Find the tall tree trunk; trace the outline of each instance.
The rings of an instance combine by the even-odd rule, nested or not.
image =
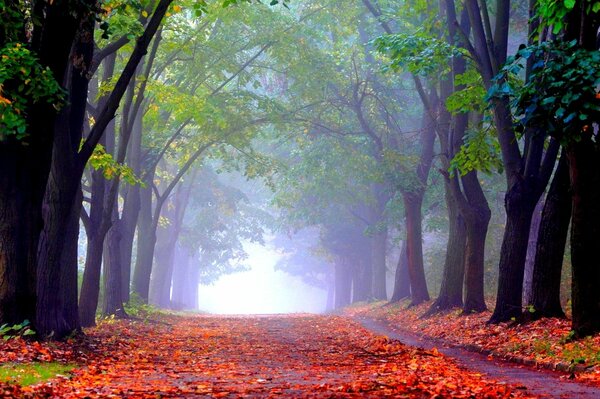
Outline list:
[[[121,254],[120,245],[122,238],[121,236],[120,221],[116,218],[107,234],[105,245],[104,280],[104,298],[102,312],[104,316],[109,316],[114,315],[120,318],[126,318],[127,316],[123,306],[121,281],[122,283],[121,262]]]
[[[62,288],[62,296],[61,301],[63,316],[68,326],[72,326],[74,330],[80,330],[80,325],[78,307],[78,242],[80,227],[79,223],[83,196],[80,188],[78,188],[78,194],[71,212],[68,223],[67,228],[64,233],[65,243],[62,254],[61,265],[61,276],[60,285]]]
[[[571,216],[572,202],[570,190],[569,171],[567,157],[563,150],[554,178],[551,184],[543,207],[539,230],[532,277],[531,295],[527,303],[532,306],[532,312],[526,312],[534,319],[542,317],[565,317],[560,301],[561,274],[566,243]]]
[[[448,212],[449,232],[442,278],[439,295],[424,316],[428,316],[437,312],[463,306],[463,286],[465,262],[466,230],[464,219],[459,211],[456,199],[450,191],[449,182],[445,181],[445,194]]]
[[[120,247],[121,251],[122,281],[122,298],[124,302],[128,302],[130,293],[133,244],[135,232],[140,210],[140,186],[136,184],[127,188],[121,220],[121,232],[122,238]],[[138,177],[141,173],[141,140],[143,127],[142,126],[142,113],[138,112],[133,128],[130,146],[129,157],[129,165]]]
[[[491,216],[491,212],[475,171],[471,171],[461,178],[462,186],[464,193],[464,198],[461,197],[459,205],[465,221],[466,233],[465,266],[465,299],[463,309],[464,313],[480,312],[486,310],[484,294],[484,266],[485,244],[488,227]]]
[[[523,299],[524,303],[528,304],[531,297],[533,273],[536,253],[536,248],[538,240],[538,235],[542,216],[542,212],[545,201],[543,194],[537,204],[533,212],[531,225],[529,235],[528,245],[524,268]]]
[[[371,274],[372,273],[371,260],[370,256],[363,256],[363,257],[355,259],[351,266],[352,268],[352,303],[367,301],[371,298],[372,281]]]
[[[371,239],[372,271],[372,294],[374,299],[379,300],[387,300],[386,283],[387,267],[386,263],[387,239],[388,232],[387,227],[384,227],[382,231],[376,233]]]
[[[572,324],[577,336],[587,336],[600,331],[600,291],[597,286],[600,281],[600,252],[598,248],[598,238],[600,234],[600,182],[600,150],[597,143],[592,142],[591,138],[587,137],[578,142],[570,144],[567,150],[571,185],[573,193],[572,212],[571,242],[572,278]]]
[[[144,302],[148,301],[150,278],[152,269],[153,255],[153,248],[156,242],[156,232],[153,227],[152,208],[152,190],[150,185],[154,177],[154,170],[144,179],[147,183],[147,187],[140,190],[140,210],[138,224],[137,250],[136,261],[133,278],[133,290]]]
[[[401,251],[399,257],[398,263],[396,268],[395,275],[394,290],[390,302],[391,303],[397,302],[405,298],[410,297],[410,280],[408,270],[408,259],[407,242],[405,239],[402,244]]]
[[[346,259],[337,259],[335,265],[335,308],[337,309],[341,308],[350,304],[351,298],[351,277],[350,268],[348,263]]]
[[[423,196],[410,193],[403,193],[406,223],[406,235],[409,279],[410,277],[411,296],[412,300],[411,305],[417,305],[430,299],[427,288],[423,262],[422,235],[422,216],[421,209]]]
[[[491,323],[507,321],[520,317],[522,310],[522,292],[524,272],[524,265],[526,254],[532,214],[539,197],[525,187],[525,182],[516,184],[506,193],[505,204],[507,219],[501,249],[499,268],[499,278],[495,311],[490,319]]]
[[[189,249],[181,245],[176,245],[173,268],[172,287],[172,292],[171,307],[176,310],[181,309],[186,309],[186,298],[187,282],[190,277],[190,271],[192,256]]]

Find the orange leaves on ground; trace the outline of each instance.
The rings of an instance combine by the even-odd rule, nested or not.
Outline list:
[[[82,357],[81,367],[68,379],[60,379],[32,387],[0,386],[0,390],[14,390],[13,397],[95,398],[100,397],[160,398],[201,397],[226,398],[252,397],[375,398],[388,396],[414,398],[502,398],[523,397],[522,393],[512,391],[508,386],[484,379],[481,375],[464,371],[435,350],[429,351],[406,346],[395,340],[373,334],[345,318],[329,316],[289,315],[283,316],[231,317],[205,316],[190,317],[164,316],[152,322],[128,321],[110,321],[86,332],[87,336],[82,342],[54,346],[20,343],[22,347],[36,352],[38,357],[64,355],[71,344]],[[30,357],[22,361],[31,361],[37,357]]]
[[[446,341],[450,343],[492,352],[498,356],[513,357],[555,365],[559,363],[566,364],[581,364],[587,367],[587,372],[578,374],[577,378],[600,385],[600,335],[573,342],[569,341],[570,320],[552,319],[543,319],[525,324],[505,323],[494,325],[485,324],[491,315],[490,311],[469,315],[462,315],[460,309],[441,313],[425,318],[420,317],[429,309],[431,301],[408,309],[405,303],[384,306],[380,303],[352,306],[343,312],[350,316],[366,316],[385,321],[392,327]]]

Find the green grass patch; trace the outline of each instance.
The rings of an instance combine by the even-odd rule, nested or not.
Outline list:
[[[34,363],[6,363],[0,365],[0,382],[15,382],[23,386],[32,385],[42,382],[60,375],[66,375],[75,368],[75,365],[65,364],[54,362],[38,362]]]

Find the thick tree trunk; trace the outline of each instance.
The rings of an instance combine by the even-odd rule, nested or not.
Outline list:
[[[600,150],[597,143],[593,143],[590,138],[584,138],[580,142],[571,144],[567,150],[570,178],[573,195],[572,210],[571,241],[572,283],[572,321],[573,329],[579,337],[590,335],[600,331],[600,290],[598,286],[600,279],[600,252],[598,248],[598,238],[600,234],[600,183]]]
[[[410,280],[408,270],[408,254],[406,240],[404,240],[402,244],[401,250],[395,273],[395,277],[394,288],[390,303],[397,302],[405,298],[409,298],[411,293],[410,292]]]
[[[335,264],[335,308],[337,309],[341,308],[350,304],[351,296],[351,276],[350,269],[349,265],[345,259],[338,259]]]
[[[542,212],[539,230],[533,270],[531,296],[527,303],[532,306],[531,312],[527,311],[529,317],[534,319],[542,317],[565,317],[560,301],[561,274],[566,243],[571,216],[572,202],[570,190],[569,168],[566,154],[563,152],[547,195]]]
[[[505,202],[505,207],[507,211],[507,220],[501,250],[499,266],[499,280],[495,310],[489,322],[494,323],[508,321],[520,317],[523,308],[522,303],[522,291],[524,272],[524,265],[526,254],[532,214],[536,204],[538,196],[526,188],[523,182],[514,185],[511,190],[506,193]]]
[[[51,337],[59,339],[69,334],[80,326],[68,324],[63,315],[62,299],[63,291],[74,287],[62,287],[61,282],[63,268],[67,266],[62,264],[63,250],[68,240],[77,240],[77,235],[72,237],[66,236],[70,218],[74,208],[80,209],[75,203],[79,186],[66,169],[56,165],[62,161],[58,160],[53,165],[49,180],[44,203],[44,221],[45,225],[40,238],[38,258],[36,318],[35,328],[40,337]]]
[[[463,306],[463,286],[465,262],[466,230],[464,219],[459,211],[456,199],[450,191],[449,184],[446,180],[445,185],[445,193],[448,213],[449,233],[446,251],[442,280],[439,294],[428,311],[426,312],[425,316],[431,315],[437,312]]]
[[[82,199],[83,195],[79,187],[78,192],[68,223],[67,228],[64,233],[65,243],[62,254],[61,265],[61,279],[60,283],[62,295],[61,300],[63,315],[67,325],[74,327],[74,330],[80,330],[80,324],[78,306],[78,251],[80,224],[79,222],[82,205]]]
[[[37,226],[41,226],[41,204],[33,200],[31,193],[27,193],[27,174],[25,165],[17,165],[30,157],[18,146],[14,146],[3,142],[0,146],[0,214],[0,323],[17,324],[26,319],[32,321],[35,317],[35,304],[36,300],[35,287],[35,263],[30,263],[29,258],[32,246],[36,246],[39,233]]]
[[[423,196],[408,193],[403,194],[405,208],[407,253],[408,261],[408,269],[411,289],[412,307],[430,299],[428,292],[423,263],[422,234],[422,216],[421,209]]]

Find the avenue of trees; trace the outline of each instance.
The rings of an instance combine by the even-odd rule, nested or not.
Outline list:
[[[0,0],[0,323],[16,324],[29,319],[39,337],[61,338],[95,323],[97,314],[127,317],[125,303],[140,301],[165,308],[197,309],[199,282],[211,282],[223,274],[243,270],[244,241],[263,243],[267,230],[288,255],[276,266],[328,290],[328,307],[341,307],[357,301],[409,299],[414,306],[434,298],[428,314],[459,307],[466,313],[486,311],[489,294],[496,298],[491,323],[545,317],[565,317],[565,285],[570,293],[572,327],[578,337],[600,332],[600,253],[595,246],[600,233],[600,59],[599,44],[600,1],[444,0],[434,3],[421,0],[303,0],[285,1],[218,0]]]

